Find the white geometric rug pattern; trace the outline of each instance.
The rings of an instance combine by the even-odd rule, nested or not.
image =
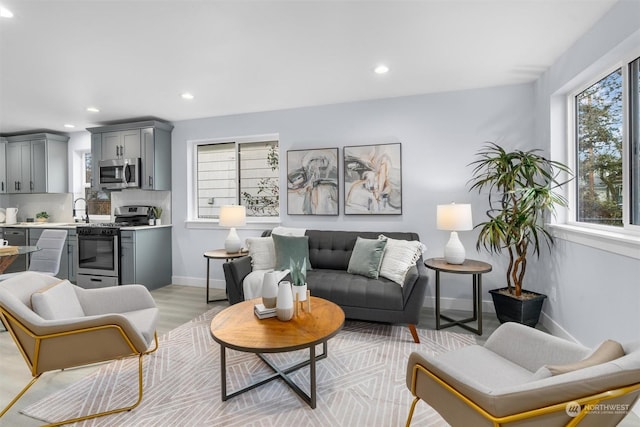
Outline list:
[[[475,337],[466,334],[418,329],[421,344],[414,344],[407,327],[347,320],[341,332],[328,341],[328,357],[317,363],[317,409],[312,409],[280,380],[276,380],[223,402],[221,402],[219,345],[210,338],[209,325],[212,318],[222,308],[215,308],[160,337],[160,346],[157,352],[144,357],[144,396],[140,405],[132,411],[85,421],[77,426],[127,426],[253,426],[257,427],[278,426],[404,426],[413,397],[405,385],[406,362],[412,351],[435,354],[475,343]],[[137,397],[137,357],[105,364],[94,373],[63,390],[57,392],[21,411],[25,415],[48,422],[131,404]],[[253,354],[227,350],[227,393],[272,374],[271,370]],[[412,424],[418,426],[447,426],[446,422],[422,401],[417,405]],[[285,367],[308,358],[308,350],[268,355],[279,367]],[[308,394],[309,369],[305,367],[290,376]],[[323,348],[318,345],[317,355]]]

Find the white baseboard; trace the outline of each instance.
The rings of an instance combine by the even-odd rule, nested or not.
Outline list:
[[[576,343],[581,344],[580,342],[561,326],[551,318],[543,311],[541,314],[540,322],[546,329],[550,334],[567,340]]]

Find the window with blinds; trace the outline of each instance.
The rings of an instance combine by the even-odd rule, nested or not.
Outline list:
[[[279,166],[278,141],[260,141],[258,142],[233,142],[201,144],[197,145],[197,218],[218,218],[221,205],[240,204],[246,207],[248,217],[270,217],[279,216]]]

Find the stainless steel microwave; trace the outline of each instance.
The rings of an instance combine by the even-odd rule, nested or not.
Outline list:
[[[99,184],[102,189],[112,189],[135,188],[140,187],[141,182],[140,179],[141,158],[131,158],[129,159],[120,159],[104,160],[99,162]]]

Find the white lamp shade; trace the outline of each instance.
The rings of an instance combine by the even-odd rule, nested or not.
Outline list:
[[[246,211],[244,206],[234,205],[225,205],[220,208],[219,219],[219,225],[225,227],[233,227],[242,226],[246,224]]]
[[[471,204],[460,204],[450,203],[452,204],[440,205],[437,206],[437,228],[441,230],[458,231],[473,230]]]

